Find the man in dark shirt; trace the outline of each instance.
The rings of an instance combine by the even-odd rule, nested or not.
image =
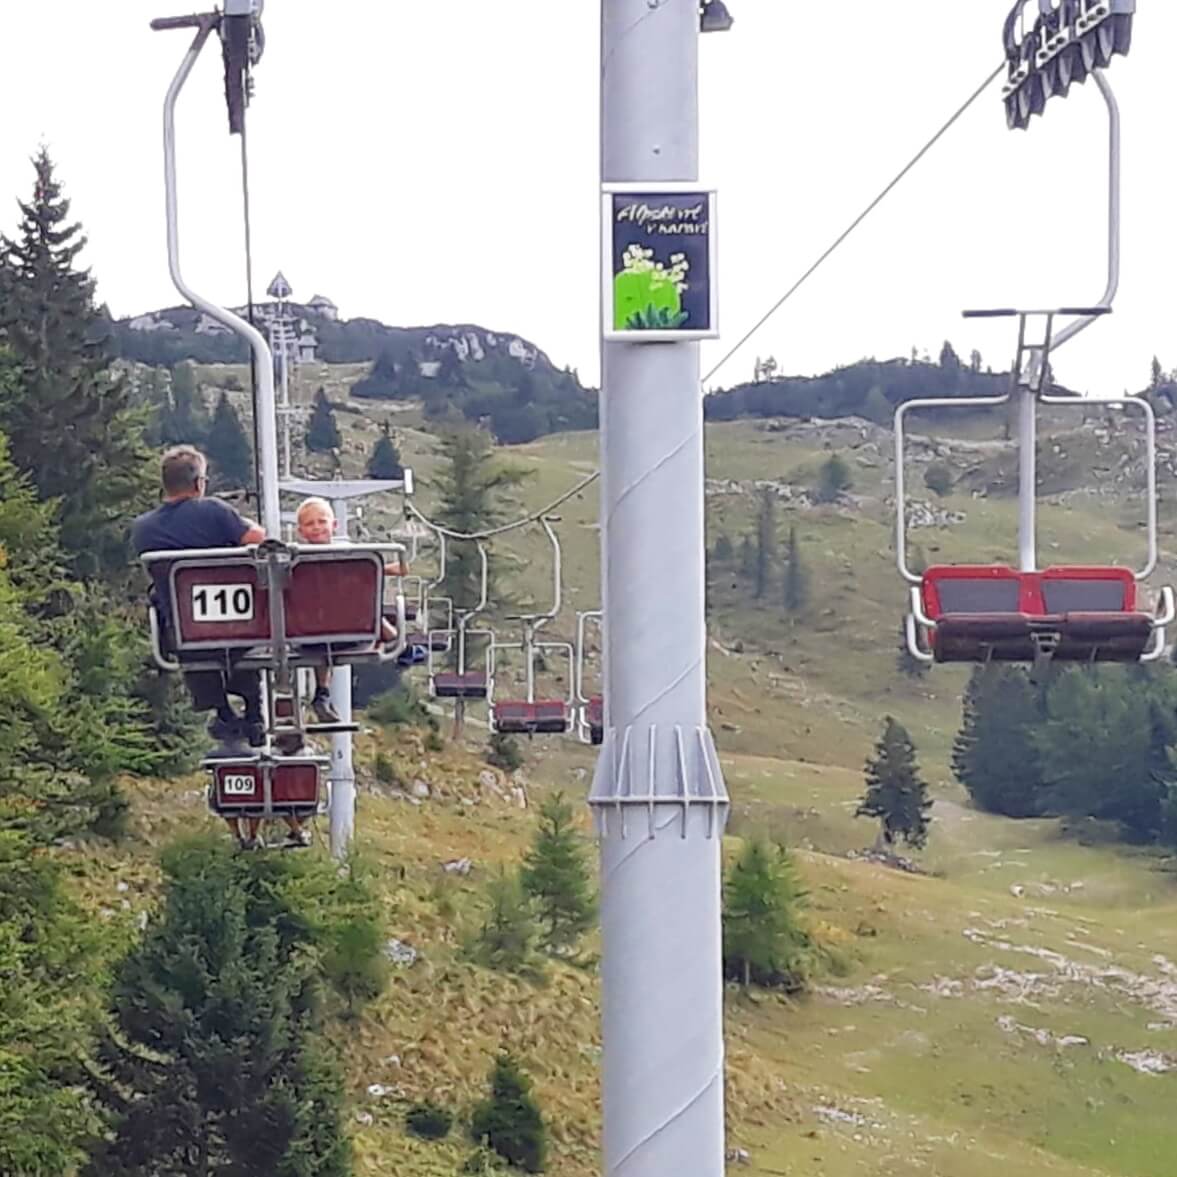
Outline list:
[[[229,547],[259,543],[265,538],[264,531],[224,502],[205,497],[207,464],[204,455],[190,446],[175,446],[165,452],[160,463],[164,500],[159,506],[137,518],[132,525],[132,543],[136,554],[152,551]],[[260,675],[255,671],[236,670],[228,674],[216,671],[194,671],[183,675],[197,710],[215,710],[216,715],[209,725],[209,733],[215,738],[230,742],[246,737],[251,746],[261,746],[266,738],[260,703]],[[171,626],[165,580],[158,579],[151,592],[166,638]],[[244,701],[244,715],[239,717],[227,696],[236,695]]]

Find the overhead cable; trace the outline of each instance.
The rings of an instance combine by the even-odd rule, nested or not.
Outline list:
[[[804,284],[907,175],[945,134],[965,113],[989,86],[1008,66],[1004,60],[947,120],[902,169],[838,237],[771,307],[710,370],[703,378],[704,383],[710,380],[749,340]]]
[[[521,519],[495,528],[473,533],[463,533],[448,529],[430,520],[410,502],[406,503],[408,511],[434,532],[443,534],[448,538],[459,540],[474,540],[487,539],[519,528],[538,521],[597,479],[600,472],[596,470],[555,500],[539,510]]]

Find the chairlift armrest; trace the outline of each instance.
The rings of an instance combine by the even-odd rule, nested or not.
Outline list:
[[[910,613],[906,615],[904,628],[907,648],[910,655],[919,662],[923,664],[931,664],[936,660],[933,654],[920,648],[918,641],[918,636],[916,628],[916,618]]]
[[[962,311],[962,318],[984,318],[1011,317],[1015,316],[1019,313],[1016,309],[1010,308],[1000,308],[996,309],[969,309]]]
[[[384,664],[397,660],[407,647],[407,623],[405,613],[405,599],[403,593],[397,593],[395,599],[396,622],[397,638],[390,649],[381,649],[378,654],[379,662]]]
[[[157,610],[154,605],[149,605],[149,622],[151,647],[154,660],[157,666],[164,671],[171,672],[181,671],[182,667],[178,659],[169,659],[163,652],[161,637],[161,629]]]
[[[251,556],[255,554],[258,545],[245,545],[233,547],[213,548],[180,549],[144,552],[139,555],[140,562],[146,565],[163,561],[175,561],[209,559],[214,561],[223,558],[246,556]]]
[[[936,629],[936,622],[927,616],[924,608],[921,590],[920,586],[912,585],[909,592],[912,616],[920,625],[932,630]]]
[[[1162,629],[1172,624],[1177,617],[1177,604],[1172,587],[1164,585],[1159,591],[1158,607],[1159,611],[1153,618],[1154,628]]]

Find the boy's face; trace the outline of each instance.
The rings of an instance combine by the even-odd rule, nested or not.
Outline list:
[[[306,509],[300,516],[298,526],[300,538],[307,543],[318,544],[331,543],[336,527],[336,521],[331,511],[321,507],[313,506]]]

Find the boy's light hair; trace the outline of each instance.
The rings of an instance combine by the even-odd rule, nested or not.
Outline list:
[[[304,515],[310,509],[323,509],[334,519],[334,511],[331,503],[324,498],[317,496],[312,496],[305,499],[299,506],[296,513],[296,523],[301,526]]]

